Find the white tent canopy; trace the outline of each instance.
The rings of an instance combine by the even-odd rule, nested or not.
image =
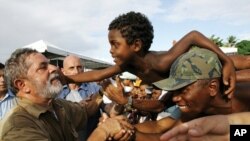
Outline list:
[[[66,51],[46,41],[42,40],[39,41],[35,42],[28,45],[24,46],[24,48],[31,48],[37,50],[39,52],[43,53],[47,51],[48,52],[54,53],[60,55],[66,56],[70,53]]]
[[[113,64],[109,63],[96,59],[88,57],[74,53],[67,51],[52,44],[46,41],[42,40],[35,42],[28,45],[26,45],[22,48],[31,48],[37,50],[37,51],[42,53],[48,58],[52,60],[56,60],[57,62],[56,66],[57,65],[59,60],[61,64],[65,56],[71,55],[75,55],[81,58],[84,63],[85,68],[90,69],[104,68],[112,65]],[[60,64],[59,66],[61,67]]]

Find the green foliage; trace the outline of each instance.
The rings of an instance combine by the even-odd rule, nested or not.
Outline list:
[[[225,44],[226,47],[234,47],[237,42],[237,41],[236,37],[231,35],[232,36],[230,36],[227,38],[227,42]]]
[[[213,34],[209,39],[213,41],[216,45],[220,47],[223,46],[224,46],[223,41],[224,40],[219,37],[217,37]]]
[[[250,41],[248,40],[243,40],[241,41],[235,45],[238,49],[238,52],[239,54],[248,55],[250,54]]]

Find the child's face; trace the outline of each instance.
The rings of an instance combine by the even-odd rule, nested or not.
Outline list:
[[[123,38],[119,30],[114,29],[109,31],[109,36],[108,34],[109,41],[111,46],[110,51],[111,54],[114,59],[114,62],[119,65],[120,65],[126,62],[131,58],[131,54],[133,53],[132,48],[131,50],[130,45],[128,45],[125,39],[126,38]]]

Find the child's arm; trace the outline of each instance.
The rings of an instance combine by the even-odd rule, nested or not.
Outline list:
[[[243,56],[245,55],[231,55],[229,56],[231,60],[232,60],[236,70],[250,69],[250,57],[249,55]]]
[[[66,77],[66,81],[69,82],[85,82],[100,81],[106,78],[112,77],[114,75],[121,73],[122,71],[119,66],[115,65],[104,69],[98,70],[89,71],[80,73],[80,74],[69,76],[64,76]]]
[[[246,55],[231,55],[229,56],[230,58],[233,62],[234,66],[237,71],[236,72],[236,80],[237,84],[239,82],[244,82],[248,81],[249,83],[250,79],[250,56],[248,55],[244,56]]]
[[[196,46],[208,49],[216,53],[223,64],[223,81],[225,85],[229,87],[225,92],[226,95],[227,93],[229,98],[230,98],[234,92],[235,88],[235,82],[236,80],[234,67],[231,59],[227,56],[210,40],[199,32],[197,31],[192,31],[186,35],[180,40],[169,50],[165,56],[161,58],[160,68],[164,68],[165,70],[169,70],[173,61],[179,56],[190,49],[190,47],[195,46]]]
[[[250,82],[250,74],[249,76],[250,72],[250,69],[245,69],[237,71],[236,72],[236,79],[237,83],[240,82]]]

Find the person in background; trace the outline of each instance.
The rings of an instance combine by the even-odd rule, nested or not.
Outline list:
[[[136,76],[128,72],[124,72],[118,77],[116,82],[121,84],[123,88],[125,93],[124,93],[127,97],[131,96],[133,100],[134,99],[150,99],[151,93],[152,93],[151,90],[147,84],[141,84],[141,80]],[[126,107],[123,114],[127,115],[128,118],[131,124],[139,123],[148,120],[154,120],[157,114],[156,114],[152,112],[147,112],[140,110],[131,107],[131,109],[127,108]],[[119,84],[118,86],[120,86]]]
[[[0,63],[0,120],[2,120],[2,119],[5,115],[12,107],[16,105],[16,99],[14,94],[9,90],[8,91],[7,85],[4,79],[4,66],[5,68],[4,64]]]
[[[60,94],[59,93],[59,98],[65,99],[69,101],[76,102],[78,102],[82,104],[86,104],[92,95],[97,93],[99,90],[101,86],[97,85],[97,83],[93,82],[88,82],[84,83],[71,83],[64,85],[62,90]],[[65,76],[80,74],[78,73],[84,72],[84,68],[83,63],[79,57],[72,55],[66,56],[63,62],[63,66],[62,71]],[[85,141],[94,129],[96,128],[99,121],[99,117],[101,116],[99,111],[97,111],[97,113],[90,118],[89,119],[87,125],[84,130],[79,132],[79,137],[80,141]]]

